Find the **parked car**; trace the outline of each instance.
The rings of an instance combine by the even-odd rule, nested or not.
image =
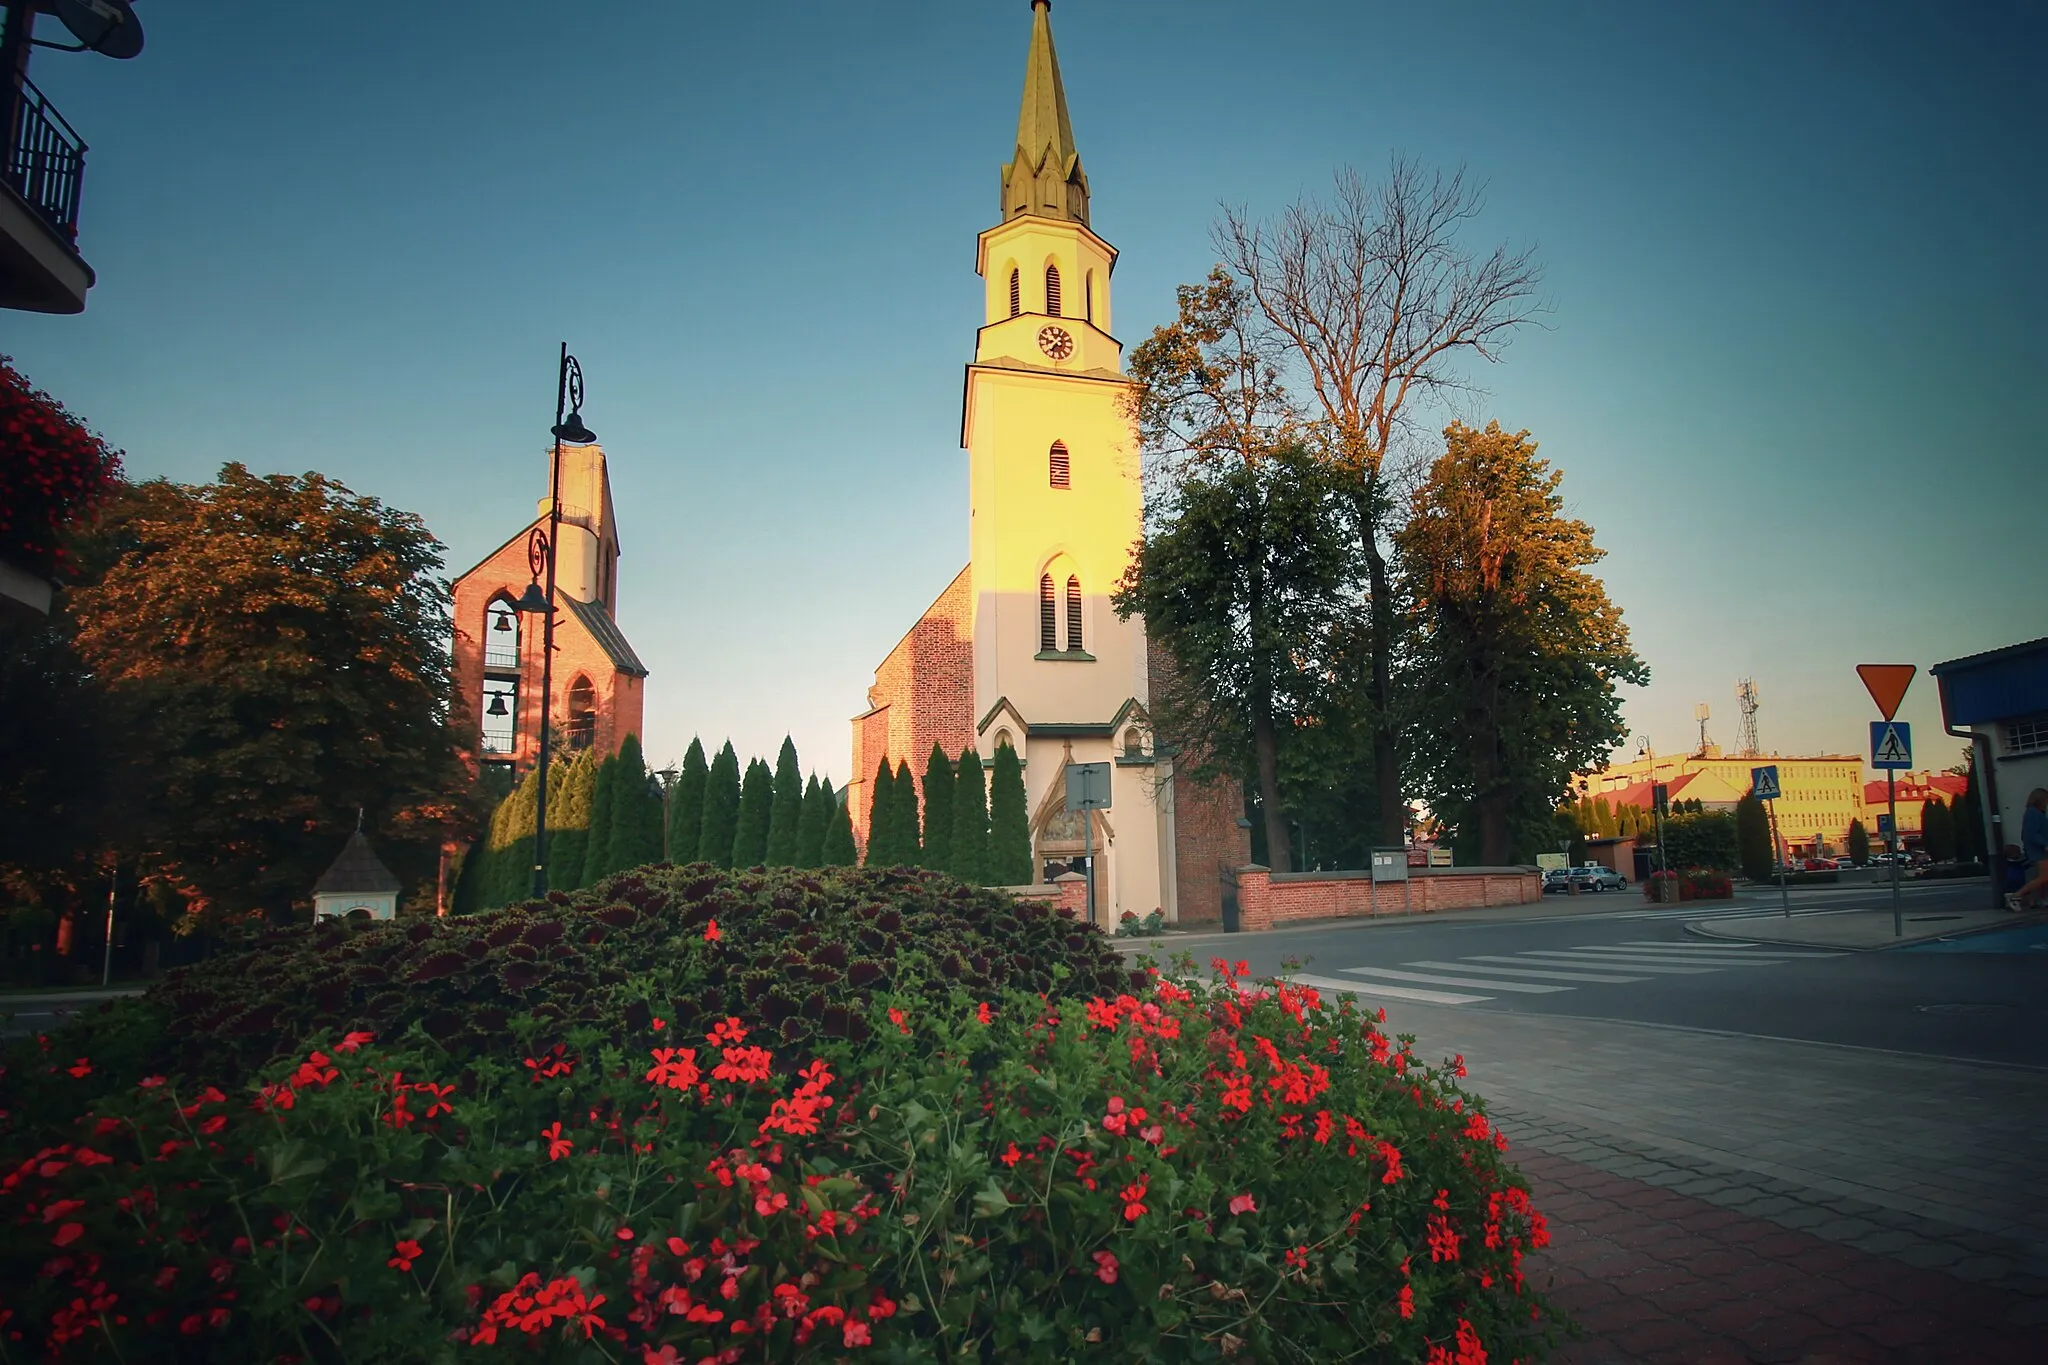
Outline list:
[[[1563,867],[1546,871],[1543,878],[1542,891],[1546,894],[1568,892],[1571,884],[1571,872]]]
[[[1570,869],[1571,882],[1581,890],[1599,891],[1627,889],[1628,883],[1626,878],[1614,870],[1599,865],[1587,864]]]

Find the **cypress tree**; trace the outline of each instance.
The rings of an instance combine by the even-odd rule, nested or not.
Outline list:
[[[1743,873],[1753,881],[1762,882],[1771,879],[1776,860],[1767,812],[1762,802],[1752,794],[1746,793],[1736,804],[1736,827],[1738,858]]]
[[[853,835],[848,801],[843,801],[827,782],[820,785],[820,796],[828,807],[825,833],[821,848],[820,866],[854,866],[858,858]]]
[[[516,787],[499,801],[493,811],[488,832],[476,852],[483,862],[479,869],[477,898],[481,908],[498,908],[508,903],[510,847],[514,837],[511,829],[513,808],[517,792]]]
[[[951,842],[952,808],[955,798],[954,768],[940,743],[935,742],[925,769],[922,788],[924,865],[939,871],[951,871]]]
[[[1936,863],[1951,861],[1956,855],[1952,812],[1940,796],[1930,794],[1923,805],[1921,816],[1921,848]]]
[[[614,831],[620,765],[616,755],[600,761],[594,782],[585,853],[578,885],[588,887],[611,871],[610,852]]]
[[[862,864],[871,867],[894,866],[899,860],[894,828],[896,805],[893,794],[894,776],[885,756],[878,764],[870,795],[870,804],[865,857]]]
[[[648,772],[637,736],[627,735],[618,754],[618,773],[615,782],[611,840],[608,850],[608,872],[618,872],[662,861],[663,814],[658,782]]]
[[[907,866],[925,866],[919,820],[919,795],[911,768],[906,759],[899,765],[892,789],[892,799],[896,805],[892,825],[901,855],[898,861]]]
[[[686,864],[697,860],[705,793],[708,781],[708,765],[700,740],[693,736],[674,786],[669,795],[666,849],[670,862]]]
[[[1021,762],[1012,746],[1003,742],[997,746],[991,777],[990,812],[990,876],[993,884],[1011,886],[1030,884],[1035,881],[1026,794]]]
[[[749,868],[761,865],[765,862],[773,796],[773,777],[765,762],[757,758],[750,761],[746,772],[737,815],[732,867]]]
[[[962,751],[956,771],[954,815],[951,832],[952,871],[960,880],[977,885],[986,883],[988,876],[988,851],[989,817],[985,795],[985,776],[978,751],[970,746]]]
[[[793,739],[785,735],[773,775],[773,796],[770,809],[764,860],[771,866],[799,866],[797,852],[804,795],[803,780]]]
[[[1983,816],[1983,806],[1978,784],[1973,752],[1967,769],[1965,790],[1954,811],[1958,859],[1985,861],[1988,839]]]
[[[795,855],[795,867],[814,868],[822,866],[823,846],[834,803],[818,777],[814,773],[809,779],[804,792]]]
[[[696,858],[723,868],[731,868],[740,800],[740,772],[736,754],[728,740],[709,766]]]
[[[585,750],[563,766],[564,773],[559,802],[554,793],[550,794],[550,828],[547,856],[550,889],[573,890],[583,885],[582,872],[588,848],[589,824],[595,785],[597,763],[593,751]]]

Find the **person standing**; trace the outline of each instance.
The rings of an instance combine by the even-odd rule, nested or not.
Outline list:
[[[2009,910],[2017,911],[2038,908],[2043,891],[2048,891],[2048,788],[2037,788],[2030,792],[2022,821],[2021,840],[2022,855],[2030,878],[2015,892],[2006,896],[2006,905]]]

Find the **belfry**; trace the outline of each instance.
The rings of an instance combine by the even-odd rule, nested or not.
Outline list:
[[[954,756],[971,745],[987,764],[1005,743],[1023,760],[1036,874],[1062,873],[1092,847],[1099,921],[1112,927],[1124,911],[1142,917],[1158,909],[1168,921],[1217,919],[1219,865],[1246,861],[1236,783],[1197,784],[1175,779],[1172,754],[1156,745],[1146,712],[1150,677],[1159,666],[1139,618],[1119,619],[1111,600],[1143,525],[1140,452],[1125,401],[1121,343],[1113,336],[1111,278],[1118,253],[1090,224],[1090,188],[1076,144],[1045,0],[1036,0],[1015,146],[1001,173],[998,222],[977,237],[976,267],[983,281],[984,317],[965,376],[961,443],[968,453],[969,562],[878,668],[866,710],[853,721],[853,782],[848,796],[858,838],[865,842],[876,764],[906,762],[920,774],[934,741]],[[1066,768],[1085,761],[1111,764],[1112,807],[1085,814],[1065,808]]]

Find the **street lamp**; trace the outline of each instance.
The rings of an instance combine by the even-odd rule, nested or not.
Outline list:
[[[538,614],[543,622],[541,700],[541,722],[538,747],[535,838],[531,893],[534,898],[546,896],[547,788],[551,733],[550,715],[557,559],[560,522],[560,461],[563,442],[580,445],[594,444],[596,437],[579,418],[583,394],[583,377],[577,360],[567,352],[565,341],[561,346],[556,417],[551,465],[551,483],[547,530],[535,527],[528,540],[528,558],[533,580],[514,608],[523,613]],[[539,583],[544,571],[545,590]]]

